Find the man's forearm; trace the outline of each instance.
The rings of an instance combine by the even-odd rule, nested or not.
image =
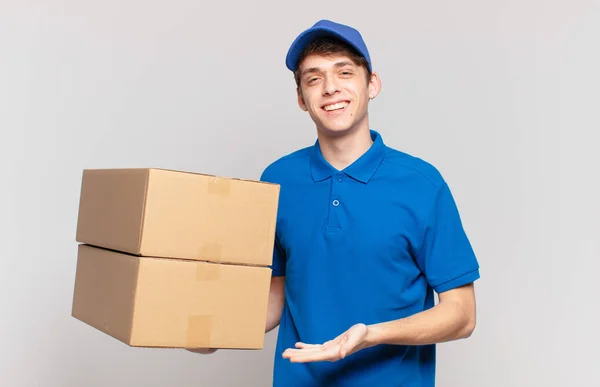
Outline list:
[[[269,315],[267,315],[266,327],[265,328],[265,333],[267,333],[274,329],[279,325],[280,321],[280,317],[276,316],[273,314]]]
[[[273,277],[271,281],[268,303],[268,307],[266,319],[265,334],[276,328],[279,324],[285,300],[285,293],[284,289],[285,277]]]
[[[367,347],[381,344],[414,345],[423,345],[451,341],[469,337],[474,329],[475,325],[475,314],[464,305],[451,301],[447,301],[438,304],[430,309],[406,318],[377,324],[369,325],[366,340]]]

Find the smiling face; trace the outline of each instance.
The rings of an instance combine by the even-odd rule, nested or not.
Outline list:
[[[377,74],[369,74],[368,70],[349,54],[341,52],[328,54],[324,53],[312,53],[305,56],[301,61],[297,77],[298,87],[298,104],[303,110],[308,112],[317,127],[318,131],[328,136],[335,136],[356,130],[368,130],[368,101],[377,95],[381,87]]]

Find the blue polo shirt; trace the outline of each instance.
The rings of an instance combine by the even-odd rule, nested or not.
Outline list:
[[[478,262],[462,225],[458,210],[448,185],[436,168],[421,159],[386,146],[378,132],[371,130],[374,142],[367,152],[351,165],[341,171],[336,170],[321,155],[318,139],[314,145],[284,156],[267,167],[260,180],[280,184],[281,188],[272,270],[274,276],[285,276],[285,300],[276,346],[273,386],[278,387],[367,387],[374,386],[433,387],[435,383],[435,345],[414,346],[382,345],[362,350],[336,362],[292,363],[281,357],[283,350],[294,347],[296,342],[321,343],[334,338],[356,323],[373,324],[409,316],[434,306],[434,292],[443,292],[479,279]]]

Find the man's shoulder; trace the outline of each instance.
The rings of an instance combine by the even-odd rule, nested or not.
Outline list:
[[[280,157],[266,166],[261,175],[261,180],[266,181],[275,182],[286,176],[288,176],[299,168],[305,168],[311,151],[313,147],[309,146],[288,153]]]
[[[439,169],[429,161],[423,158],[407,152],[395,148],[387,147],[384,162],[395,172],[401,174],[412,174],[421,180],[431,185],[435,188],[438,188],[446,184],[443,176]]]

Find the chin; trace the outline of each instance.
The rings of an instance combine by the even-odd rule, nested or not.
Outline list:
[[[338,126],[320,125],[319,128],[320,131],[325,134],[332,137],[336,136],[340,136],[348,133],[352,131],[352,126]]]

